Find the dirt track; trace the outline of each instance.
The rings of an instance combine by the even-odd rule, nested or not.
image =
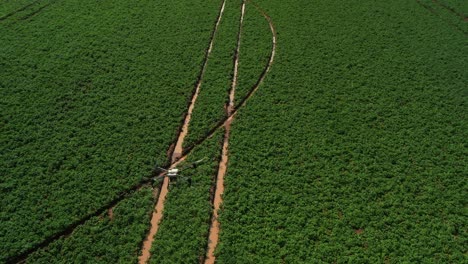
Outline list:
[[[228,149],[231,125],[229,121],[225,126],[225,130],[222,151],[221,158],[218,170],[216,181],[215,193],[213,201],[213,210],[211,223],[209,233],[207,253],[205,261],[206,264],[213,264],[215,261],[214,251],[216,248],[219,238],[219,230],[220,228],[218,218],[218,211],[223,201],[222,196],[224,189],[224,178],[227,170],[228,156]],[[235,89],[236,91],[238,72],[239,57],[240,41],[241,43],[242,26],[245,13],[245,0],[244,0],[241,7],[241,12],[236,49],[234,57],[234,70],[231,87],[229,94],[229,101],[226,110],[226,116],[230,116],[234,111]]]
[[[177,143],[173,153],[172,162],[169,168],[174,168],[190,154],[193,148],[203,143],[206,139],[211,138],[216,131],[224,126],[225,132],[221,159],[216,183],[215,196],[213,204],[214,207],[212,219],[212,223],[210,227],[208,247],[205,263],[214,263],[215,259],[213,254],[218,241],[219,231],[218,212],[219,208],[222,203],[222,194],[224,190],[224,176],[227,170],[228,152],[228,145],[230,133],[230,125],[240,108],[244,107],[249,98],[256,92],[270,70],[274,60],[276,52],[276,31],[271,19],[266,12],[253,2],[246,0],[250,3],[252,3],[259,13],[268,21],[272,36],[272,48],[269,60],[266,66],[255,84],[241,101],[237,107],[234,106],[235,88],[237,84],[238,56],[238,49],[236,52],[234,66],[234,72],[232,84],[229,96],[229,103],[227,108],[227,116],[215,127],[200,140],[191,148],[184,151],[182,148],[183,141],[188,131],[188,127],[198,92],[200,88],[201,78],[200,78],[185,120]],[[161,193],[157,203],[156,208],[151,221],[152,225],[150,233],[144,243],[142,254],[139,259],[140,264],[146,263],[150,256],[149,250],[162,218],[162,214],[165,198],[167,194],[167,188],[169,184],[169,179],[165,177],[161,189]],[[216,31],[224,10],[225,2],[224,0],[215,29]],[[211,52],[214,38],[212,38],[207,52]],[[245,0],[242,6],[242,14],[244,14],[245,10]],[[239,34],[237,48],[240,48],[240,36]],[[203,74],[206,67],[206,61],[201,71]],[[244,19],[242,15],[240,20]]]
[[[173,150],[171,160],[171,164],[170,168],[174,168],[177,164],[185,158],[181,158],[183,149],[183,145],[186,135],[187,135],[192,113],[199,93],[205,71],[207,66],[208,58],[212,50],[214,39],[224,12],[226,0],[223,0],[212,35],[211,36],[209,46],[205,54],[204,60],[198,80],[195,86],[195,91],[192,96],[182,127],[177,138],[176,144]],[[142,264],[147,263],[150,257],[150,252],[153,240],[159,228],[159,224],[163,216],[164,204],[168,191],[169,181],[169,177],[164,177],[163,182],[160,188],[159,196],[154,210],[152,215],[150,231],[143,244],[142,250],[139,259],[139,263]]]
[[[239,56],[239,52],[241,41],[242,27],[245,11],[246,0],[243,0],[242,9],[239,28],[238,39],[235,55],[234,66],[234,71],[231,89],[229,95],[229,102],[226,110],[228,118],[223,124],[225,131],[222,152],[222,154],[217,176],[215,194],[213,204],[213,212],[209,234],[209,238],[205,264],[214,264],[216,259],[214,255],[219,239],[220,223],[218,219],[220,207],[223,201],[222,196],[224,192],[224,178],[226,174],[228,165],[228,150],[231,124],[238,109],[245,105],[247,99],[253,95],[263,81],[273,62],[276,48],[276,33],[270,17],[261,9],[256,4],[255,7],[267,20],[272,32],[272,49],[270,59],[268,64],[264,71],[255,85],[244,99],[237,109],[234,108],[235,92],[237,84]]]

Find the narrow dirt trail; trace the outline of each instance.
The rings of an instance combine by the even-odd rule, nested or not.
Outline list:
[[[205,54],[205,58],[201,70],[200,74],[195,87],[195,91],[192,96],[182,127],[177,138],[176,144],[172,153],[170,169],[175,167],[179,163],[186,157],[181,158],[183,150],[183,145],[185,138],[188,133],[188,128],[190,123],[191,117],[201,86],[203,77],[206,70],[209,55],[211,54],[215,37],[217,31],[224,12],[226,0],[224,0],[221,6],[213,32],[210,41],[209,46]],[[151,256],[150,250],[156,234],[159,228],[159,224],[163,216],[164,203],[168,193],[169,177],[164,177],[163,182],[160,188],[159,196],[154,210],[152,214],[150,231],[143,243],[143,245],[139,259],[139,264],[146,264]]]
[[[215,193],[213,203],[213,212],[209,232],[207,253],[205,261],[205,264],[214,264],[215,260],[214,252],[218,244],[220,224],[218,220],[218,212],[223,201],[222,196],[224,192],[224,178],[227,170],[228,156],[228,149],[230,133],[231,122],[226,122],[221,158],[218,169],[216,181]],[[234,106],[235,92],[237,84],[238,73],[239,55],[242,31],[242,26],[245,13],[245,0],[244,0],[241,7],[241,13],[237,41],[236,49],[234,57],[234,69],[231,87],[229,94],[229,101],[226,110],[226,115],[229,116],[234,112]]]
[[[242,9],[240,21],[238,40],[235,54],[233,79],[229,95],[229,100],[226,119],[218,124],[214,129],[193,146],[202,144],[206,139],[211,138],[216,131],[222,127],[225,127],[225,132],[222,151],[222,155],[217,176],[215,195],[213,203],[214,207],[211,226],[210,225],[208,248],[205,263],[210,264],[215,262],[214,252],[218,243],[219,237],[219,229],[218,212],[222,202],[222,195],[224,191],[224,177],[227,170],[228,154],[228,150],[231,122],[237,113],[246,103],[258,89],[260,85],[264,80],[272,65],[276,54],[277,36],[275,28],[269,15],[255,3],[249,0],[245,0],[242,5]],[[252,4],[262,16],[264,16],[268,23],[272,34],[272,48],[269,61],[256,83],[249,92],[241,101],[238,107],[234,107],[235,89],[237,85],[237,78],[239,58],[239,52],[241,40],[241,31],[243,20],[245,13],[245,6],[247,1]],[[203,75],[205,71],[207,63],[206,59],[203,65],[200,77],[196,86],[196,90],[193,96],[175,147],[173,153],[170,168],[174,168],[189,155],[193,147],[184,151],[182,145],[187,134],[191,116],[201,85]],[[169,179],[165,176],[159,196],[151,221],[151,229],[143,245],[142,254],[139,259],[139,264],[144,264],[149,260],[151,246],[158,229],[164,207],[164,202],[168,191]],[[206,58],[209,56],[213,47],[214,37],[220,23],[223,14],[226,1],[223,1],[213,35],[207,51]]]

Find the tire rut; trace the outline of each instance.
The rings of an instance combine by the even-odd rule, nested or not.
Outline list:
[[[204,59],[200,73],[195,85],[195,89],[193,93],[185,116],[183,120],[182,126],[178,134],[175,146],[172,151],[171,160],[171,166],[168,168],[173,168],[186,157],[182,158],[181,157],[183,150],[183,145],[186,135],[187,135],[192,113],[200,90],[204,74],[206,70],[208,59],[213,47],[214,39],[224,12],[226,0],[223,0],[218,15],[210,40],[208,48],[206,51]],[[154,238],[159,228],[160,223],[163,217],[164,203],[168,193],[169,177],[163,177],[163,181],[159,193],[155,208],[152,214],[151,221],[151,226],[148,235],[144,241],[140,256],[139,257],[139,263],[142,264],[147,263],[151,256],[151,249]]]
[[[219,235],[220,224],[218,220],[218,212],[223,201],[222,196],[224,192],[224,178],[226,174],[228,162],[228,151],[230,132],[231,122],[228,122],[225,126],[224,139],[222,148],[221,159],[219,163],[217,176],[214,189],[213,210],[211,218],[211,223],[209,231],[207,252],[205,260],[205,264],[211,264],[215,262],[214,252],[217,246]],[[226,110],[226,115],[228,116],[232,114],[234,110],[235,91],[237,86],[240,44],[241,44],[242,27],[245,13],[245,0],[242,3],[240,20],[237,39],[237,43],[234,58],[234,70],[231,87],[229,93],[229,101]]]
[[[258,89],[260,85],[264,80],[271,67],[274,60],[276,49],[276,32],[271,19],[266,12],[253,2],[250,1],[255,7],[265,18],[268,22],[272,33],[272,49],[269,61],[257,82],[249,92],[246,97],[243,98],[237,108],[234,107],[235,91],[237,84],[237,74],[239,58],[239,53],[241,42],[242,27],[246,3],[248,0],[243,0],[238,37],[238,41],[236,49],[234,65],[234,72],[231,89],[229,95],[229,103],[227,108],[227,118],[220,127],[224,126],[225,130],[221,160],[219,165],[217,179],[215,185],[215,193],[213,203],[213,210],[211,223],[208,238],[208,244],[206,256],[204,263],[207,264],[214,264],[216,260],[214,253],[217,247],[219,240],[220,223],[218,219],[220,207],[223,202],[222,196],[224,192],[224,178],[226,174],[228,166],[228,159],[229,155],[228,151],[231,125],[235,115],[241,107],[245,106],[246,102]]]

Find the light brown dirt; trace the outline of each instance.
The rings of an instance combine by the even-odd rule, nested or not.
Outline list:
[[[208,58],[212,50],[214,40],[214,36],[216,33],[223,15],[226,1],[224,0],[217,20],[215,26],[213,37],[210,41],[209,47],[206,54],[207,58],[203,64],[200,77],[196,85],[195,91],[193,95],[179,135],[171,158],[171,164],[170,168],[173,168],[186,157],[181,157],[183,152],[183,145],[185,138],[188,133],[188,128],[190,123],[191,117],[200,89],[203,77],[207,64]],[[163,216],[164,204],[168,191],[169,181],[169,177],[164,177],[157,202],[151,218],[151,228],[143,244],[142,251],[139,260],[139,264],[146,264],[151,256],[150,251],[161,220]]]
[[[205,262],[210,264],[215,262],[214,252],[218,242],[220,226],[218,219],[218,212],[222,202],[222,195],[224,191],[224,176],[227,170],[228,154],[228,146],[231,122],[237,113],[239,109],[246,105],[247,100],[234,109],[234,98],[235,88],[231,92],[229,96],[230,101],[226,109],[229,117],[217,128],[225,127],[226,130],[223,145],[222,156],[218,172],[214,202],[214,208],[212,222],[210,229],[208,248]],[[142,254],[139,259],[140,264],[146,263],[150,257],[149,251],[154,237],[157,232],[162,215],[169,180],[165,177],[159,199],[152,217],[150,233],[144,243]],[[276,46],[277,44],[276,31],[270,17],[257,5],[253,1],[248,0],[265,18],[268,22],[272,33],[272,47],[270,59],[263,73],[260,77],[258,83],[252,90],[247,99],[248,99],[256,92],[270,70],[276,54]],[[181,155],[183,143],[179,141],[184,139],[188,132],[188,125],[190,121],[191,113],[193,111],[195,100],[192,99],[187,116],[174,150],[171,168],[174,168],[188,156],[190,152]],[[224,1],[221,9],[220,16],[217,22],[215,30],[216,31],[224,11],[225,1]],[[203,143],[207,138],[211,138],[217,129],[215,129],[202,140],[199,144]],[[198,96],[198,92],[201,84],[201,78],[200,82],[197,86],[194,97]],[[208,55],[211,51],[213,46],[213,38],[209,44]],[[235,63],[235,68],[238,67],[238,59]],[[235,86],[237,81],[237,77],[233,81]],[[245,13],[245,2],[242,9]],[[201,71],[204,72],[206,63]],[[237,69],[235,69],[235,77],[237,74]]]
[[[144,241],[141,255],[139,258],[139,263],[147,263],[150,257],[150,251],[154,237],[157,232],[159,227],[159,223],[162,217],[162,212],[164,208],[164,204],[166,196],[167,196],[168,188],[169,181],[167,177],[164,177],[163,183],[161,187],[161,191],[155,209],[152,214],[151,223],[151,227],[146,240]]]
[[[209,233],[209,237],[207,255],[205,260],[205,264],[211,264],[215,263],[215,259],[214,252],[218,243],[219,237],[220,224],[218,220],[218,212],[223,201],[222,196],[224,192],[224,177],[226,173],[227,169],[228,155],[228,145],[230,130],[230,123],[226,125],[226,130],[224,138],[222,153],[222,157],[219,166],[217,177],[216,188],[215,192],[213,213]]]
[[[111,222],[113,220],[114,216],[113,209],[115,208],[110,208],[108,211],[108,215]]]
[[[247,97],[239,106],[235,108],[225,121],[220,124],[208,134],[200,141],[199,140],[198,145],[202,144],[205,140],[212,137],[216,133],[219,128],[224,127],[230,122],[231,122],[234,117],[238,113],[239,109],[245,106],[247,102],[253,95],[257,91],[264,80],[267,74],[271,70],[276,54],[277,42],[277,38],[276,31],[273,24],[271,19],[266,12],[263,11],[260,7],[250,0],[247,0],[248,2],[253,4],[258,11],[263,15],[268,22],[272,33],[272,48],[269,61],[266,66],[264,71],[260,77],[259,77],[257,85],[252,88]],[[189,155],[192,148],[186,153],[181,157],[181,159],[185,158]]]
[[[227,170],[229,141],[232,118],[229,118],[225,126],[225,131],[221,159],[218,170],[215,193],[213,203],[213,211],[212,220],[209,232],[207,255],[205,260],[205,264],[214,264],[215,260],[214,252],[218,244],[219,236],[220,224],[218,220],[218,212],[223,201],[222,195],[224,192],[224,179]],[[229,102],[226,111],[228,116],[232,115],[234,108],[235,92],[237,84],[238,70],[240,42],[241,38],[241,30],[245,13],[245,1],[243,1],[242,6],[237,44],[234,63],[234,70],[230,93],[229,94]]]

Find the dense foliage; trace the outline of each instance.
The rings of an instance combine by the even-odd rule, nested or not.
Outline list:
[[[465,36],[413,1],[322,1],[292,0],[287,3],[279,0],[257,0],[271,16],[278,32],[278,47],[276,60],[264,84],[237,117],[231,132],[230,157],[221,222],[222,228],[217,263],[392,263],[404,262],[419,263],[466,263],[467,227],[466,201],[468,168],[467,151],[468,126],[466,119],[468,68],[466,57],[467,49]]]
[[[166,151],[174,139],[193,89],[218,10],[219,1],[191,1],[189,6],[185,1],[119,1],[68,0],[58,1],[26,20],[13,16],[0,22],[0,194],[0,261],[23,252],[112,200],[116,195],[150,174],[155,163],[161,164],[167,160]]]
[[[242,0],[226,0],[225,10],[214,40],[214,44],[212,52],[208,59],[207,68],[203,78],[199,94],[192,116],[189,129],[189,133],[184,143],[185,146],[191,146],[197,140],[202,137],[225,116],[225,106],[227,102],[233,74],[233,65],[234,55],[236,48],[240,17]]]
[[[212,210],[210,199],[210,191],[215,191],[211,189],[214,185],[221,151],[223,131],[219,131],[214,136],[195,148],[185,164],[189,164],[193,162],[204,158],[204,162],[200,164],[195,168],[182,171],[180,175],[183,177],[191,178],[191,183],[182,178],[177,181],[171,182],[170,189],[165,205],[162,222],[153,244],[152,252],[151,263],[198,263],[200,259],[204,258],[207,245],[208,234]],[[187,166],[182,163],[180,167]]]
[[[151,188],[143,188],[127,199],[118,204],[111,212],[91,219],[83,225],[78,227],[69,237],[62,238],[51,244],[48,248],[36,252],[27,259],[27,263],[68,263],[72,262],[77,263],[136,263],[138,258],[141,244],[146,234],[153,204],[152,192]]]

